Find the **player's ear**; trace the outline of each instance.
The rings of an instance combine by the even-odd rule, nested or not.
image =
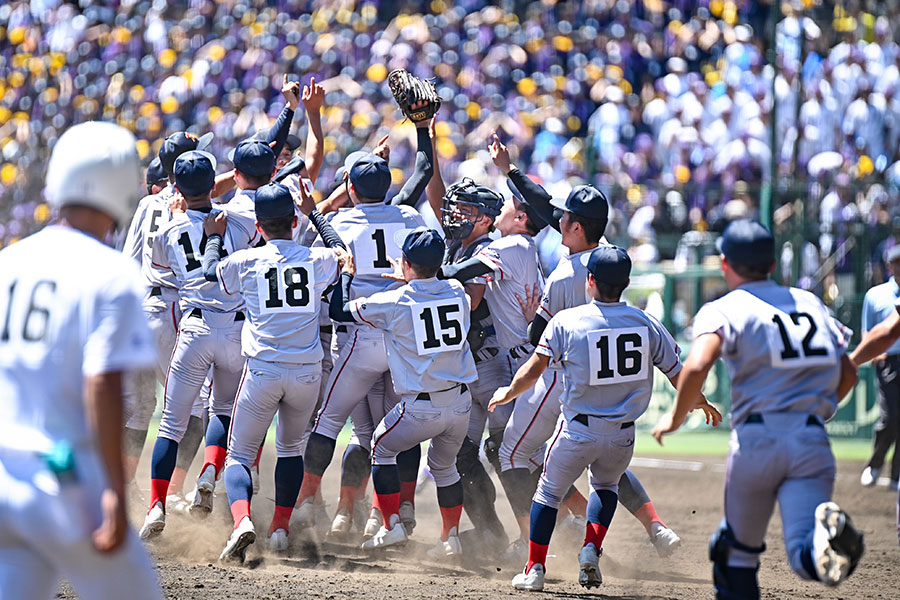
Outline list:
[[[293,229],[297,228],[298,224],[298,218],[295,214],[292,220],[292,229]]]
[[[256,229],[259,234],[259,235],[263,235],[263,230],[259,222],[257,220],[256,225]],[[294,220],[296,223],[296,217],[295,215]]]

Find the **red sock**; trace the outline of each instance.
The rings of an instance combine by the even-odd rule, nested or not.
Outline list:
[[[599,551],[602,547],[603,542],[608,528],[598,523],[588,522],[586,528],[586,534],[584,544],[593,543]]]
[[[204,453],[204,464],[201,470],[201,474],[205,470],[208,465],[214,465],[216,477],[217,478],[224,465],[227,452],[226,448],[219,446],[211,445],[213,446],[206,446]]]
[[[528,561],[525,568],[525,574],[529,571],[534,564],[539,564],[545,566],[546,558],[548,552],[549,544],[545,545],[539,544],[529,540],[529,554]]]
[[[244,518],[250,516],[250,505],[249,500],[245,500],[237,500],[231,503],[230,507],[234,523],[234,528],[236,529]]]
[[[651,527],[654,522],[658,523],[664,527],[666,526],[659,517],[652,502],[647,502],[633,515],[641,522],[648,534],[651,534]]]
[[[285,531],[289,531],[289,523],[292,513],[293,507],[285,507],[276,505],[275,510],[269,530],[269,537],[278,529],[284,529]]]
[[[442,525],[441,540],[446,541],[450,533],[451,529],[456,528],[458,532],[462,509],[462,504],[454,507],[440,507],[440,510],[442,518]]]
[[[308,472],[304,474],[300,490],[296,504],[297,507],[305,500],[316,496],[320,488],[322,477]]]
[[[258,468],[260,461],[262,453],[263,453],[264,443],[260,445],[260,446],[254,462],[251,467]]]
[[[358,488],[351,486],[341,486],[338,507],[338,511],[345,509],[348,513],[352,515],[354,511],[354,505],[357,496]]]
[[[577,489],[571,496],[562,503],[565,508],[572,514],[576,516],[585,516],[588,504],[587,500]]]
[[[406,502],[410,502],[414,505],[415,501],[416,481],[401,481],[400,503]]]
[[[391,516],[399,514],[400,493],[382,494],[376,493],[376,497],[382,514],[384,525],[387,529],[391,529]]]
[[[150,510],[158,502],[162,503],[164,510],[165,506],[167,493],[170,482],[168,479],[151,479],[151,495]]]

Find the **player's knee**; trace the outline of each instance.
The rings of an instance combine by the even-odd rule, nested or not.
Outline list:
[[[429,467],[437,487],[445,487],[453,485],[460,481],[460,477],[454,462],[449,465],[435,466],[429,461]]]
[[[759,567],[759,554],[765,550],[765,544],[757,548],[746,546],[737,540],[729,524],[723,519],[719,527],[710,539],[709,552],[710,559],[713,563],[714,584],[716,589],[716,597],[720,600],[747,600],[759,598],[759,591],[756,574]]]
[[[542,477],[538,483],[534,496],[534,501],[546,506],[553,508],[558,508],[567,495],[569,488],[561,489],[557,486],[555,486],[545,478]]]

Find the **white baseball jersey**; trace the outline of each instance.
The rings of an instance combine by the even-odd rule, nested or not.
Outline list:
[[[538,262],[538,256],[536,246],[532,237],[524,234],[508,235],[492,242],[474,256],[493,270],[493,275],[486,277],[487,281],[484,298],[488,303],[493,319],[499,345],[503,348],[510,349],[528,342],[527,330],[529,325],[516,298],[516,294],[525,299],[525,288],[532,288],[536,282],[541,292],[543,287],[543,279]]]
[[[398,286],[397,282],[381,276],[393,272],[393,267],[388,259],[399,260],[402,252],[393,238],[396,233],[404,229],[411,229],[425,225],[423,218],[414,208],[406,206],[395,206],[377,202],[378,203],[359,204],[351,208],[343,208],[328,215],[329,222],[353,254],[356,270],[350,292],[351,299],[365,297]]]
[[[48,452],[57,442],[66,441],[77,447],[92,448],[94,443],[85,418],[83,400],[83,378],[87,376],[152,366],[156,360],[155,346],[142,309],[142,289],[140,275],[133,261],[84,233],[63,226],[51,226],[0,252],[0,432],[0,448],[38,452]]]
[[[324,356],[318,326],[322,292],[338,278],[337,260],[331,249],[299,247],[293,240],[274,239],[268,242],[265,246],[239,251],[226,258],[217,265],[217,274],[221,286],[228,294],[241,294],[250,320],[242,332],[242,352],[245,357],[280,363],[319,363]]]
[[[451,259],[451,262],[461,262],[470,258],[488,246],[492,241],[489,237],[485,236],[477,240],[467,247],[461,247]],[[485,337],[482,344],[482,349],[487,348],[499,348],[493,317],[489,314],[488,316],[480,320],[479,323],[485,333]],[[470,283],[486,285],[488,281],[484,276],[478,276],[463,283]],[[473,391],[473,398],[477,395]]]
[[[732,397],[731,418],[733,424],[742,423],[750,414],[787,411],[814,414],[828,420],[834,413],[838,402],[837,389],[840,378],[840,361],[849,340],[849,331],[831,316],[819,298],[809,292],[779,285],[771,281],[746,283],[722,297],[701,307],[694,320],[693,331],[694,338],[709,333],[716,333],[722,338],[722,356],[729,370]]]
[[[593,249],[589,249],[572,255],[562,257],[556,267],[547,279],[537,312],[548,321],[557,313],[565,309],[586,304],[591,301],[587,291],[586,285],[588,277],[587,263]]]
[[[255,207],[255,198],[256,190],[238,190],[234,197],[225,206],[230,214],[235,214],[242,218],[253,229],[255,229],[256,218]],[[307,237],[307,230],[309,223],[308,217],[301,212],[298,206],[295,205],[294,210],[298,220],[297,226],[292,229],[292,237],[295,242],[299,244],[303,243]]]
[[[174,290],[168,298],[173,299],[178,296],[176,291],[177,284],[171,271],[160,271],[152,268],[152,247],[154,238],[161,228],[174,218],[170,211],[168,203],[174,191],[173,186],[169,185],[158,194],[145,196],[140,202],[130,225],[124,244],[123,253],[137,261],[140,265],[142,274],[148,286],[159,286],[165,290]]]
[[[399,288],[351,301],[350,310],[356,321],[383,330],[388,362],[397,394],[404,394],[445,390],[454,383],[471,383],[477,379],[477,371],[466,339],[470,323],[470,303],[462,285],[457,280],[415,279]]]
[[[649,406],[653,380],[653,365],[670,378],[681,370],[680,349],[667,330],[653,317],[636,308],[627,306],[624,302],[606,303],[593,301],[588,304],[560,311],[550,320],[535,351],[561,363],[567,384],[561,398],[563,414],[568,421],[580,414],[599,417],[615,422],[635,421]]]
[[[222,313],[242,310],[243,300],[240,296],[226,293],[217,282],[210,282],[205,279],[202,269],[202,260],[207,238],[203,228],[206,216],[222,211],[218,207],[209,212],[197,210],[187,210],[184,218],[172,220],[154,238],[152,252],[152,265],[155,270],[172,273],[181,294],[181,308],[186,314],[192,307]],[[253,246],[257,241],[256,231],[247,229],[242,219],[229,219],[223,239],[224,256]],[[226,208],[225,213],[230,216],[230,212]]]

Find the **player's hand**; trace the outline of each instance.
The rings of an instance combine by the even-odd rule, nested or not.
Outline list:
[[[496,407],[506,404],[514,399],[507,397],[510,387],[508,386],[504,386],[497,389],[494,393],[488,407],[488,412],[493,412]]]
[[[394,270],[390,273],[382,273],[380,277],[391,279],[395,281],[402,282],[406,282],[406,279],[403,274],[402,266],[399,260],[395,260],[389,257],[388,256],[388,260],[391,264]]]
[[[184,213],[186,210],[186,202],[184,198],[181,193],[176,191],[169,199],[168,204],[171,215],[172,214]]]
[[[389,162],[390,154],[390,148],[387,142],[388,142],[389,134],[387,134],[379,141],[376,147],[373,151],[373,154],[382,158],[387,162]]]
[[[298,108],[300,101],[300,86],[299,82],[292,82],[288,81],[288,75],[284,74],[283,78],[282,93],[288,105],[292,110],[296,110]]]
[[[660,445],[663,445],[662,440],[663,436],[669,433],[676,431],[680,426],[680,424],[673,424],[673,417],[672,413],[668,413],[662,417],[652,431],[652,435]]]
[[[525,300],[519,294],[515,294],[515,296],[525,317],[527,323],[529,323],[534,320],[540,301],[540,291],[539,284],[535,283],[533,287],[525,285]]]
[[[92,534],[92,541],[96,550],[102,553],[111,553],[118,549],[125,541],[128,530],[128,524],[123,500],[111,489],[105,489],[101,496],[101,503],[102,521],[100,525]]]
[[[324,102],[325,91],[323,86],[316,83],[315,77],[311,77],[309,85],[303,86],[302,97],[302,101],[306,109],[307,113],[318,113],[322,107]]]
[[[355,276],[355,262],[352,254],[351,253],[340,248],[335,248],[334,250],[337,256],[338,262],[342,272],[348,273]]]
[[[492,141],[488,147],[494,165],[505,174],[509,173],[512,169],[510,158],[509,150],[500,140],[496,130],[491,131]]]
[[[410,106],[411,111],[417,111],[426,108],[429,104],[426,100],[421,100],[414,103]],[[420,121],[413,121],[413,122],[417,128],[423,128],[428,127],[432,119],[427,118]]]
[[[301,180],[299,187],[299,192],[300,202],[298,206],[300,210],[304,215],[309,216],[313,210],[317,208],[315,201],[307,191],[305,185]]]
[[[227,216],[223,211],[219,211],[209,215],[204,219],[204,231],[207,236],[216,235],[223,236],[225,232],[227,223]]]
[[[705,396],[701,394],[697,404],[693,410],[701,409],[705,414],[706,424],[716,427],[722,420],[722,416],[718,409],[708,402]]]

